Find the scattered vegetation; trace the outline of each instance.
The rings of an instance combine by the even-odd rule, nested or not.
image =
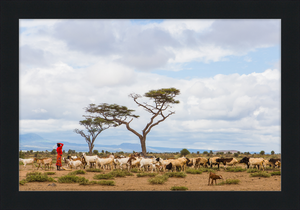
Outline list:
[[[140,173],[143,172],[139,169],[137,168],[133,168],[132,167],[131,172],[136,173]]]
[[[85,170],[87,171],[85,172],[102,172],[104,171],[100,169],[90,168]]]
[[[57,182],[51,177],[49,177],[45,174],[42,175],[40,172],[36,172],[32,173],[27,173],[26,176],[26,182]]]
[[[42,173],[40,172],[30,172],[26,174],[26,177],[31,176],[42,175]]]
[[[178,177],[182,178],[186,177],[186,173],[182,172],[168,172],[164,174],[165,176],[170,177]]]
[[[115,182],[113,181],[101,180],[103,181],[98,181],[97,184],[104,185],[115,186]]]
[[[74,175],[81,174],[85,174],[87,173],[83,170],[75,170],[77,171],[70,172],[69,175]]]
[[[273,171],[275,172],[271,172],[271,176],[277,175],[281,175],[281,171]]]
[[[76,183],[85,182],[86,179],[84,177],[80,177],[73,175],[64,175],[66,176],[62,176],[58,178],[58,182],[61,183]]]
[[[226,170],[226,172],[243,172],[247,170],[240,167],[232,168],[234,167],[227,167]]]
[[[94,175],[94,177],[92,178],[97,179],[114,179],[114,175],[109,173],[105,174],[100,174]]]
[[[170,188],[170,190],[175,191],[184,190],[188,190],[188,188],[183,186],[174,186]]]
[[[207,172],[210,173],[208,172],[216,173],[214,172],[219,171],[219,169],[215,168],[216,169],[206,168],[199,168],[198,170],[202,171],[203,172]]]
[[[20,185],[26,185],[24,184],[28,182],[24,179],[20,181],[19,182]]]
[[[107,174],[111,174],[115,177],[120,177],[133,176],[133,174],[127,171],[118,170],[114,170],[110,172]]]
[[[195,174],[202,174],[202,171],[200,170],[195,169],[191,168],[190,168],[186,170],[186,173]]]
[[[152,184],[162,184],[168,180],[168,176],[164,175],[160,175],[162,176],[157,176],[153,178],[148,179],[148,183],[149,182]]]
[[[241,181],[238,179],[226,179],[226,180],[219,183],[218,184],[218,185],[231,184],[237,184]]]
[[[49,175],[53,175],[57,173],[55,172],[45,172],[44,174]]]
[[[272,175],[266,172],[257,172],[249,175],[252,177],[269,177]]]
[[[260,171],[256,168],[252,168],[254,169],[249,169],[248,168],[247,173],[253,173],[258,172]]]
[[[139,173],[138,172],[137,177],[143,177],[148,176],[153,177],[159,174],[155,173]]]

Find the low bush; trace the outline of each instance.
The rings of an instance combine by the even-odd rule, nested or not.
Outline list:
[[[148,179],[148,183],[149,182],[152,184],[162,184],[168,180],[168,176],[163,175],[161,176],[157,176],[153,178]]]
[[[271,175],[271,174],[264,172],[258,172],[256,173],[250,174],[251,177],[270,177]]]
[[[64,175],[66,176],[62,176],[58,178],[58,182],[61,183],[76,183],[85,182],[86,179],[84,177],[80,177],[73,175]]]
[[[186,170],[186,173],[195,174],[202,174],[202,171],[200,170],[190,168]]]
[[[83,170],[78,170],[71,172],[67,175],[74,175],[81,174],[85,174],[87,173]]]
[[[101,172],[104,170],[92,168],[88,168],[90,169],[86,169],[86,172]]]
[[[109,173],[105,174],[98,174],[94,175],[94,177],[92,178],[97,179],[114,179],[114,175]]]
[[[20,181],[19,182],[20,185],[23,185],[28,182],[24,179]]]
[[[208,168],[199,168],[198,170],[202,171],[203,172],[210,172],[215,173],[216,171],[216,170]]]
[[[235,168],[231,167],[227,167],[225,171],[228,172],[243,172],[247,170],[240,167]]]
[[[45,172],[44,174],[49,175],[53,175],[57,173],[55,172]]]
[[[133,168],[132,170],[131,168],[131,172],[136,173],[141,173],[142,171],[141,170],[137,168]]]
[[[34,175],[32,176],[38,175],[42,175],[42,173],[40,172],[30,172],[26,174],[26,177],[30,176]]]
[[[253,173],[258,172],[260,171],[256,168],[252,168],[254,169],[249,169],[248,168],[247,173]]]
[[[186,177],[186,173],[182,172],[168,172],[164,174],[165,176],[172,177],[178,177],[182,178]]]
[[[231,184],[237,184],[241,181],[237,179],[226,179],[226,180],[219,183],[218,184],[218,185]]]
[[[188,188],[183,186],[173,186],[173,188],[172,186],[170,190],[174,191],[183,190],[188,190]]]
[[[115,186],[115,182],[114,181],[110,181],[102,180],[103,181],[98,181],[97,184],[104,185]]]
[[[275,172],[271,172],[271,176],[277,175],[281,175],[281,171],[273,171]]]
[[[133,174],[127,171],[118,170],[114,170],[110,172],[107,174],[111,174],[115,177],[120,177],[133,176]]]
[[[26,175],[26,181],[29,182],[55,182],[55,180],[51,177],[49,177],[45,174],[42,175],[40,172],[39,174],[33,175]]]
[[[153,177],[159,174],[155,173],[139,173],[138,172],[137,177],[143,177],[148,176]]]

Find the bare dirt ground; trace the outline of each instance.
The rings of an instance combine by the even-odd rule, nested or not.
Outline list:
[[[224,180],[229,179],[239,179],[241,183],[237,184],[208,186],[208,172],[204,172],[201,174],[189,174],[184,178],[175,178],[171,177],[163,184],[150,184],[147,180],[151,177],[137,177],[135,172],[134,176],[120,177],[113,179],[115,182],[115,186],[89,185],[80,185],[76,183],[40,182],[30,182],[23,185],[19,185],[19,190],[22,191],[170,191],[170,188],[174,186],[184,186],[188,188],[188,191],[281,191],[281,176],[272,176],[268,178],[258,177],[250,177],[250,173],[244,172],[227,172],[222,169],[215,174],[223,176]],[[25,179],[28,172],[33,172],[30,164],[24,170],[24,166],[20,166],[19,176],[19,180]],[[105,172],[86,172],[86,174],[80,174],[76,176],[82,176],[91,181],[99,181],[92,178],[96,174],[100,174]],[[57,173],[53,175],[48,175],[56,180],[61,176],[67,175],[70,171],[63,171],[51,170]],[[57,186],[48,186],[53,183]],[[45,171],[40,169],[39,172],[43,172]],[[162,171],[159,175],[163,175]],[[221,182],[219,179],[217,183]],[[109,170],[104,173],[110,172]]]

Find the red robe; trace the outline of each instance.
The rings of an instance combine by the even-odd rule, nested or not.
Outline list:
[[[60,143],[61,146],[56,149],[57,151],[57,157],[56,166],[60,166],[61,167],[62,166],[61,162],[62,152],[62,148],[64,144]]]

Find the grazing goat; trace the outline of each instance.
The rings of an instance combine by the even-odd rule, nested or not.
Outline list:
[[[249,158],[249,167],[254,168],[252,167],[257,165],[259,170],[259,166],[261,166],[261,167],[264,172],[264,167],[263,162],[264,164],[264,159],[262,158]]]
[[[182,157],[174,160],[170,160],[170,161],[172,164],[172,172],[174,168],[175,172],[176,171],[176,167],[181,167],[181,172],[182,170],[185,171],[185,165],[189,163],[189,159],[185,157]]]
[[[77,167],[83,168],[81,167],[83,167],[83,163],[79,160],[74,160],[76,161],[72,160],[69,162],[69,165],[72,170],[73,168],[77,169]]]
[[[112,170],[114,165],[114,156],[110,157],[112,158],[97,158],[96,162],[96,166],[99,166],[99,168],[103,168],[105,171],[105,166],[109,165],[110,166],[110,170]]]
[[[127,158],[116,158],[114,162],[117,164],[119,164],[120,169],[123,170],[123,165],[125,165],[128,171],[129,169],[129,164],[127,163],[129,159],[129,157],[125,157]]]
[[[24,166],[24,170],[25,169],[27,164],[32,164],[32,168],[34,169],[34,162],[36,159],[37,158],[33,158],[25,159],[19,158],[19,161],[23,162]]]
[[[234,158],[220,158],[216,160],[216,162],[223,163],[225,169],[226,169],[227,165],[231,165],[236,167],[236,164],[239,162]]]
[[[210,172],[209,176],[208,185],[210,185],[210,179],[212,179],[211,184],[212,186],[213,184],[213,182],[214,180],[216,185],[216,180],[219,179],[223,179],[222,175],[217,175],[211,172]]]
[[[83,152],[82,157],[85,159],[86,165],[90,166],[91,169],[92,165],[90,164],[95,163],[96,163],[96,159],[99,157],[97,155],[91,156],[86,156],[85,152],[84,154]],[[84,167],[85,169],[85,166]]]
[[[210,165],[211,169],[212,167],[212,165],[218,165],[218,170],[219,168],[219,166],[220,162],[215,161],[221,157],[212,157],[214,158],[209,158],[208,161],[208,163],[206,164]]]
[[[155,168],[155,163],[159,161],[159,158],[150,158],[152,159],[144,158],[142,157],[140,161],[140,169],[142,169],[142,167],[144,172],[144,165],[145,166],[150,166],[152,169],[151,173],[152,172],[153,174],[153,168]]]
[[[251,158],[247,157],[245,157],[241,159],[238,163],[244,163],[246,165],[245,168],[249,168],[249,159]]]
[[[274,164],[278,161],[282,161],[281,160],[280,158],[277,159],[271,158],[269,161],[270,164],[274,169],[276,165]]]
[[[46,158],[44,159],[43,160],[44,168],[46,171],[46,164],[48,167],[50,171],[50,168],[52,168],[52,158]]]
[[[281,167],[281,161],[278,161],[274,164],[279,168]]]

